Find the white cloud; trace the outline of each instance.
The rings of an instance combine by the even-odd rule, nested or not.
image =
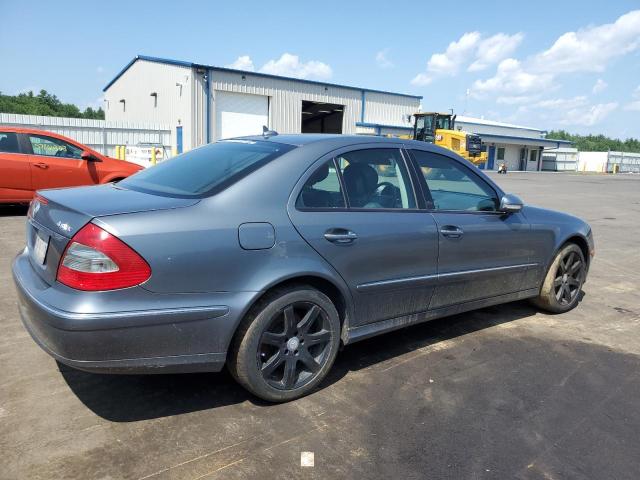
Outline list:
[[[476,80],[473,84],[471,92],[474,97],[480,98],[489,94],[493,94],[500,93],[503,97],[516,96],[524,96],[533,94],[553,88],[553,75],[549,74],[539,74],[526,71],[518,60],[511,58],[507,58],[499,63],[495,76],[485,80]]]
[[[596,94],[600,93],[606,89],[608,85],[605,81],[599,78],[595,83],[592,89],[592,94]]]
[[[465,32],[458,40],[450,43],[444,52],[432,54],[427,63],[426,71],[417,74],[410,82],[415,85],[422,86],[430,84],[435,78],[443,76],[456,76],[463,66],[471,63],[466,69],[471,72],[483,70],[497,63],[511,55],[519,45],[524,37],[522,33],[510,35],[501,32],[484,39],[478,31]]]
[[[99,74],[105,73],[104,72],[105,70],[103,66],[99,66],[96,68],[96,72]]]
[[[312,60],[305,62],[301,62],[298,56],[287,53],[285,53],[277,60],[269,60],[260,70],[261,72],[278,75],[294,77],[303,79],[312,78],[322,80],[330,79],[333,73],[330,66],[320,61]]]
[[[611,103],[599,104],[588,106],[573,108],[565,112],[559,123],[567,125],[592,126],[599,123],[610,114],[618,108],[618,103],[612,101]]]
[[[394,65],[388,57],[390,50],[389,48],[385,48],[385,49],[378,51],[375,57],[376,64],[381,68],[392,68]]]
[[[570,109],[574,109],[588,105],[588,100],[586,96],[577,96],[570,98],[564,98],[548,99],[539,101],[532,104],[531,107],[536,108],[557,110],[557,111]]]
[[[621,16],[613,23],[590,27],[573,32],[569,32],[562,34],[549,49],[536,55],[533,61],[533,68],[542,71],[560,73],[591,71],[598,72],[604,71],[608,61],[615,57],[622,56],[635,50],[640,47],[640,10],[635,10]]]
[[[624,107],[625,110],[632,111],[640,111],[640,100],[636,100],[631,102]]]
[[[521,95],[523,96],[501,96],[496,99],[497,104],[516,105],[529,104],[538,98],[537,96]]]
[[[264,64],[258,71],[264,73],[306,79],[312,79],[325,80],[330,78],[333,73],[330,66],[320,61],[312,60],[305,62],[301,62],[298,56],[284,52],[278,60],[273,59]],[[227,68],[249,71],[256,71],[252,58],[246,54],[237,58],[232,64],[226,65]]]
[[[640,85],[633,91],[632,96],[633,100],[623,108],[626,110],[631,111],[640,111]]]
[[[426,71],[418,74],[412,79],[411,83],[415,85],[422,86],[430,84],[436,76],[453,76],[457,74],[462,64],[468,62],[473,56],[479,43],[481,37],[480,32],[466,32],[456,41],[450,43],[445,52],[433,54],[428,61]]]
[[[498,33],[486,39],[482,40],[478,46],[476,60],[467,68],[470,72],[483,70],[490,66],[497,63],[511,55],[521,43],[524,37],[523,33],[517,33],[513,35],[509,35],[502,33]]]
[[[427,71],[435,74],[448,75],[455,75],[458,71],[460,66],[472,56],[476,49],[481,36],[478,32],[467,32],[457,41],[451,42],[444,53],[437,53],[432,55],[427,64]]]
[[[494,76],[484,80],[475,80],[471,94],[477,98],[485,97],[492,94],[499,95],[503,98],[502,102],[507,103],[509,98],[535,95],[557,88],[556,80],[558,76],[567,73],[586,71],[603,71],[610,59],[626,54],[640,48],[640,9],[621,16],[613,23],[590,27],[561,35],[550,48],[539,53],[523,62],[510,58],[501,61]],[[606,87],[606,82],[597,82],[593,89],[594,93],[601,91]]]
[[[244,55],[238,57],[234,62],[225,66],[228,68],[240,70],[250,71],[254,71],[255,69],[252,59],[248,55]]]
[[[411,84],[418,86],[424,86],[428,85],[433,82],[433,77],[432,77],[425,73],[421,73],[417,75],[411,80]]]

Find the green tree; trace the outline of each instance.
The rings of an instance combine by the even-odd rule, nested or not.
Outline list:
[[[15,95],[5,95],[0,92],[0,112],[5,113],[10,113],[77,118],[104,119],[104,112],[102,108],[95,110],[89,106],[82,113],[76,105],[61,102],[56,95],[50,94],[45,90],[41,90],[36,96],[32,91]]]
[[[623,140],[607,137],[601,134],[597,135],[590,134],[585,136],[569,133],[563,130],[552,131],[548,131],[547,138],[551,138],[571,141],[579,151],[611,151],[634,152],[640,152],[640,140],[634,138],[630,138]]]

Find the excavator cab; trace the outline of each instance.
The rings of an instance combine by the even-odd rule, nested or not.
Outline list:
[[[482,143],[480,136],[462,131],[461,129],[457,130],[455,126],[456,115],[447,113],[429,112],[421,112],[414,114],[414,126],[413,139],[435,144],[454,151],[468,160],[477,165],[486,162],[487,159],[486,148]]]
[[[414,128],[414,139],[431,143],[434,143],[436,139],[436,130],[454,130],[455,126],[455,115],[432,112],[428,112],[424,113],[418,113],[414,114],[415,119]]]

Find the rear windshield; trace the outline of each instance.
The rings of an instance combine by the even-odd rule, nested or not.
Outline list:
[[[123,188],[170,196],[190,198],[207,196],[221,191],[248,174],[295,147],[276,143],[242,140],[228,140],[207,145],[193,150],[140,172],[117,183]]]

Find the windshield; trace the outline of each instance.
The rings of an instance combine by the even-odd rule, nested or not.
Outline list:
[[[241,140],[230,140],[213,143],[193,150],[142,171],[119,182],[118,185],[124,188],[163,195],[187,198],[201,197],[213,194],[226,188],[248,174],[256,170],[272,160],[291,150],[292,146],[268,142]]]
[[[437,129],[451,130],[451,118],[448,116],[438,116],[436,126]]]

